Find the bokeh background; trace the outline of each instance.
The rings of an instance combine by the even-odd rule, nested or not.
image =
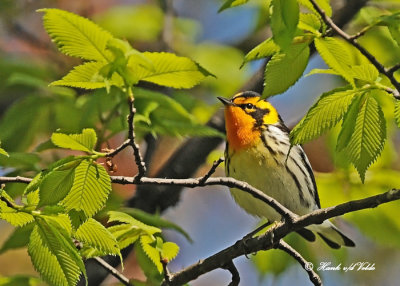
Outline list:
[[[59,54],[41,25],[41,14],[35,12],[38,8],[57,7],[88,17],[116,36],[128,40],[139,51],[170,51],[193,58],[217,77],[205,80],[200,86],[188,91],[167,90],[169,95],[180,102],[199,122],[206,123],[221,107],[215,96],[230,97],[243,87],[263,65],[264,61],[252,62],[240,68],[245,54],[271,35],[268,25],[268,0],[255,0],[246,5],[216,13],[223,1],[211,0],[137,1],[129,0],[46,0],[29,1],[19,0],[1,0],[0,5],[0,138],[3,148],[10,152],[35,152],[35,156],[21,155],[12,162],[12,166],[24,170],[41,170],[41,162],[60,156],[52,151],[39,152],[38,147],[58,128],[75,132],[93,123],[83,109],[85,92],[46,87],[49,83],[59,78],[80,61]],[[375,264],[374,271],[319,271],[326,285],[398,285],[400,278],[400,234],[399,201],[378,208],[345,215],[334,222],[357,243],[357,248],[332,251],[319,240],[312,245],[291,234],[286,240],[317,267],[322,262],[330,262],[334,265],[348,266],[359,261]],[[163,217],[176,223],[186,230],[193,239],[192,244],[180,234],[170,230],[164,231],[167,239],[176,242],[181,248],[180,254],[170,265],[170,271],[177,271],[230,245],[256,227],[260,220],[246,214],[233,201],[225,187],[184,189],[178,204],[161,213]],[[356,172],[335,149],[337,129],[306,145],[305,149],[316,173],[322,207],[327,207],[353,199],[369,196],[400,186],[399,132],[393,121],[393,100],[382,98],[382,103],[387,121],[388,137],[383,154],[367,173],[366,182],[362,185]],[[241,275],[241,285],[310,285],[307,275],[295,261],[277,249],[234,260]],[[271,98],[287,125],[292,129],[320,94],[344,83],[338,77],[327,75],[314,75],[303,78],[285,93]],[[391,40],[385,27],[376,27],[360,40],[385,65],[390,66],[400,61],[400,48]],[[141,145],[144,150],[151,147],[150,174],[154,174],[167,162],[168,158],[188,138],[159,135],[155,138],[144,136]],[[7,251],[0,254],[0,276],[20,274],[35,274],[25,249]],[[384,9],[400,10],[400,1],[370,1],[346,26],[346,30],[352,33],[362,28],[374,14]],[[225,270],[218,270],[201,277],[189,285],[228,285],[231,275]],[[111,204],[118,205],[134,196],[135,188],[115,186],[115,195]],[[224,143],[210,153],[195,175],[203,175],[209,168],[212,161],[223,155]],[[143,274],[137,266],[134,255],[129,256],[123,273],[132,278],[143,279]],[[129,157],[119,156],[117,175],[134,175]],[[12,227],[0,221],[0,246],[12,231]],[[313,55],[305,74],[314,68],[325,68],[321,59]],[[123,138],[124,133],[109,138],[109,144],[116,147]],[[335,10],[342,8],[346,1],[331,1]],[[16,169],[0,167],[0,174],[11,174]],[[118,283],[112,278],[107,278],[102,285],[113,285]],[[9,191],[18,194],[19,186],[7,186]],[[214,176],[224,176],[223,165]]]

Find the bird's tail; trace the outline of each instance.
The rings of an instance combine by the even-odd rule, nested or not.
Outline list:
[[[349,238],[340,231],[337,227],[333,225],[330,221],[326,220],[321,224],[317,225],[313,225],[306,227],[310,230],[317,232],[318,234],[331,248],[338,249],[342,246],[350,247],[354,247],[355,243]]]

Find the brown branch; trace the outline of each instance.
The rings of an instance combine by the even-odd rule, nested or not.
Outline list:
[[[322,285],[322,282],[319,276],[313,269],[312,264],[311,264],[302,257],[300,253],[299,253],[288,244],[285,241],[281,240],[277,248],[282,250],[284,251],[298,261],[299,263],[307,273],[311,282],[315,285]]]
[[[252,238],[246,238],[239,240],[234,244],[221,251],[178,272],[170,275],[170,281],[168,285],[181,285],[193,280],[206,273],[219,268],[227,263],[240,256],[263,250],[267,250],[272,248],[280,243],[281,239],[291,232],[312,224],[319,223],[325,220],[336,216],[355,211],[375,207],[381,204],[400,199],[400,189],[394,189],[387,192],[374,196],[359,200],[352,201],[329,208],[318,210],[306,215],[299,217],[291,224],[284,222],[279,223],[267,230],[265,234]]]
[[[199,184],[202,185],[207,181],[207,180],[215,171],[218,166],[223,162],[224,162],[224,158],[219,158],[218,160],[214,161],[212,166],[210,170],[201,178],[200,177]]]
[[[132,286],[133,284],[132,285],[127,277],[126,277],[116,269],[106,262],[106,261],[99,257],[94,257],[93,260],[99,265],[103,268],[109,273],[119,280],[122,284],[128,286]]]
[[[238,286],[240,281],[240,276],[238,271],[236,267],[233,262],[234,261],[230,261],[225,265],[222,267],[227,270],[231,273],[232,276],[231,281],[228,286]]]
[[[33,180],[30,178],[18,176],[14,177],[0,177],[0,184],[5,183],[21,183],[28,184]]]
[[[383,64],[382,64],[366,49],[357,42],[357,38],[351,36],[345,32],[340,28],[334,22],[316,2],[315,0],[310,0],[315,10],[319,13],[323,20],[334,32],[345,40],[350,44],[356,48],[362,54],[376,67],[378,71],[386,76],[390,81],[396,90],[393,90],[393,96],[396,98],[400,98],[400,84],[395,78],[393,72],[388,72],[389,70],[385,68]]]
[[[143,158],[140,151],[139,146],[136,142],[134,127],[134,116],[136,112],[136,109],[133,104],[134,100],[133,96],[132,95],[129,99],[129,106],[128,125],[128,129],[129,127],[128,134],[129,144],[132,148],[134,153],[135,162],[138,168],[138,174],[135,176],[139,179],[145,175],[146,169],[145,162],[144,164]]]

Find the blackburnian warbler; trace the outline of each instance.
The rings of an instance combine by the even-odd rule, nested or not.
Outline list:
[[[247,91],[238,94],[231,99],[217,97],[225,106],[225,119],[227,139],[225,154],[226,175],[246,182],[278,201],[287,208],[298,215],[303,215],[320,208],[320,203],[313,171],[305,153],[300,145],[290,146],[289,135],[289,130],[285,125],[275,108],[267,100],[261,100],[258,93]],[[314,241],[316,237],[313,232],[318,233],[323,240],[332,248],[339,248],[343,246],[355,246],[354,242],[346,236],[327,219],[321,224],[309,226],[297,232],[309,241]],[[231,189],[232,196],[241,207],[250,214],[265,218],[270,222],[278,221],[282,218],[276,211],[263,202],[242,191],[235,189]]]

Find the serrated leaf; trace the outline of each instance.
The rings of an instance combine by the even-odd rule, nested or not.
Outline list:
[[[120,225],[115,225],[108,228],[108,230],[118,242],[119,249],[123,249],[136,242],[140,235],[145,234],[146,234],[146,232],[140,229],[135,227],[128,224],[118,224]]]
[[[8,250],[21,248],[27,246],[29,242],[29,238],[34,226],[34,223],[29,223],[21,227],[16,228],[11,235],[9,235],[4,243],[0,249],[0,254]]]
[[[52,285],[64,286],[76,285],[82,272],[86,276],[84,264],[77,250],[68,234],[62,230],[62,227],[56,224],[55,221],[48,221],[44,219],[38,219],[30,237],[30,241],[28,247],[28,252],[35,268],[40,274],[43,280]]]
[[[160,253],[156,248],[155,244],[156,240],[146,235],[144,235],[140,237],[140,244],[142,248],[142,249],[147,256],[154,264],[159,272],[160,273],[164,272],[163,271],[163,267],[160,260],[161,259],[160,254]]]
[[[39,189],[39,196],[40,200],[38,206],[39,207],[46,205],[52,205],[56,204],[66,197],[67,193],[71,190],[74,180],[74,175],[75,171],[73,168],[68,170],[55,170],[47,174],[43,179]]]
[[[69,135],[61,133],[53,133],[51,139],[54,144],[59,147],[67,149],[82,151],[89,152],[93,152],[93,148],[95,147],[97,140],[97,136],[95,131],[92,128],[82,129],[82,133],[76,134],[69,134]]]
[[[315,104],[310,109],[303,119],[295,126],[290,135],[292,144],[301,144],[311,140],[319,136],[329,129],[336,125],[343,117],[352,101],[353,97],[357,95],[358,90],[350,89],[348,86],[343,88],[338,88],[323,94]]]
[[[109,57],[106,53],[106,46],[108,41],[113,38],[111,34],[100,27],[91,21],[85,18],[69,12],[57,9],[41,9],[37,11],[45,12],[43,19],[44,27],[61,52],[67,55],[77,57],[88,60],[104,61],[108,61]]]
[[[220,8],[219,7],[218,13],[219,13],[226,9],[234,7],[241,5],[242,5],[248,2],[250,0],[226,0]]]
[[[162,232],[160,231],[162,230],[156,227],[147,225],[138,220],[134,218],[130,215],[122,212],[113,211],[109,211],[111,212],[108,212],[109,218],[108,222],[119,222],[128,224],[132,227],[143,230],[144,231],[150,235],[151,235]]]
[[[353,100],[343,118],[342,126],[340,132],[338,136],[336,149],[338,150],[336,151],[342,151],[348,144],[354,131],[356,121],[359,111],[360,102],[363,97],[363,95],[359,96],[357,96],[353,98]]]
[[[315,14],[307,13],[300,13],[300,15],[298,27],[299,29],[307,31],[315,34],[319,34],[319,31],[321,27],[321,21]]]
[[[103,207],[108,196],[111,190],[111,181],[109,176],[103,166],[87,160],[83,160],[75,170],[75,175],[72,188],[68,194],[61,203],[68,210],[83,211],[86,216],[90,217]]]
[[[266,67],[265,78],[265,87],[262,96],[264,98],[281,93],[285,91],[296,82],[303,73],[307,65],[310,51],[307,43],[303,44],[291,45],[286,51],[277,53],[271,58]]]
[[[353,134],[352,134],[347,146],[344,150],[348,156],[349,159],[356,168],[363,183],[365,179],[365,173],[368,167],[375,161],[382,151],[386,138],[386,125],[384,116],[381,108],[375,98],[369,93],[373,92],[371,90],[360,103],[358,116],[357,116]]]
[[[116,240],[113,236],[102,224],[91,218],[90,218],[78,228],[74,236],[81,242],[90,246],[101,251],[102,255],[120,255],[120,250],[118,244]]]
[[[400,101],[399,99],[395,99],[395,103],[394,106],[395,104],[394,114],[395,120],[397,124],[397,125],[400,129]]]
[[[22,211],[19,211],[7,205],[7,203],[1,200],[0,201],[0,218],[6,221],[12,225],[18,227],[23,226],[33,221],[34,217],[30,214],[21,210]]]
[[[105,78],[100,72],[105,65],[105,62],[88,62],[81,65],[75,67],[66,75],[60,80],[55,81],[50,84],[53,86],[66,86],[87,89],[91,89],[106,88],[113,85],[116,86],[122,86],[123,82],[122,78],[117,74],[113,73],[110,79]]]
[[[131,208],[123,208],[122,211],[130,215],[136,219],[148,225],[154,226],[158,228],[163,228],[172,229],[182,234],[189,242],[193,241],[187,232],[178,225],[170,221],[164,219],[157,214],[151,214],[143,211],[139,209]]]
[[[39,172],[26,187],[24,191],[24,194],[29,194],[29,193],[37,190],[38,189],[41,182],[44,176],[43,172]]]
[[[172,242],[166,242],[162,244],[161,257],[168,260],[168,262],[172,260],[178,255],[179,251],[179,246],[176,244]]]
[[[339,73],[332,69],[321,69],[315,68],[317,69],[312,69],[306,76],[314,75],[315,74],[325,74],[340,75]]]
[[[151,82],[159,85],[176,88],[190,88],[196,85],[206,77],[212,74],[203,68],[197,63],[186,57],[180,57],[170,53],[156,53],[146,52],[142,54],[149,59],[153,64],[153,70],[144,68],[136,63],[135,61],[130,59],[128,63],[128,67],[132,68],[132,69],[139,80]]]
[[[371,83],[376,81],[379,75],[379,72],[374,65],[367,63],[369,64],[355,65],[351,66],[352,75],[354,78],[369,82],[371,82]]]
[[[244,59],[244,61],[242,65],[250,61],[259,59],[272,56],[280,50],[279,46],[275,44],[272,38],[269,38],[254,48],[248,53],[246,55]]]
[[[273,36],[274,42],[278,45],[284,50],[289,47],[292,42],[294,36],[296,31],[299,20],[299,6],[296,0],[272,0],[271,4],[272,8],[271,25]]]
[[[329,37],[323,38],[316,38],[314,42],[317,50],[320,55],[327,65],[337,72],[347,81],[354,86],[354,79],[350,67],[352,63],[347,47],[343,44],[341,40],[335,38]]]

